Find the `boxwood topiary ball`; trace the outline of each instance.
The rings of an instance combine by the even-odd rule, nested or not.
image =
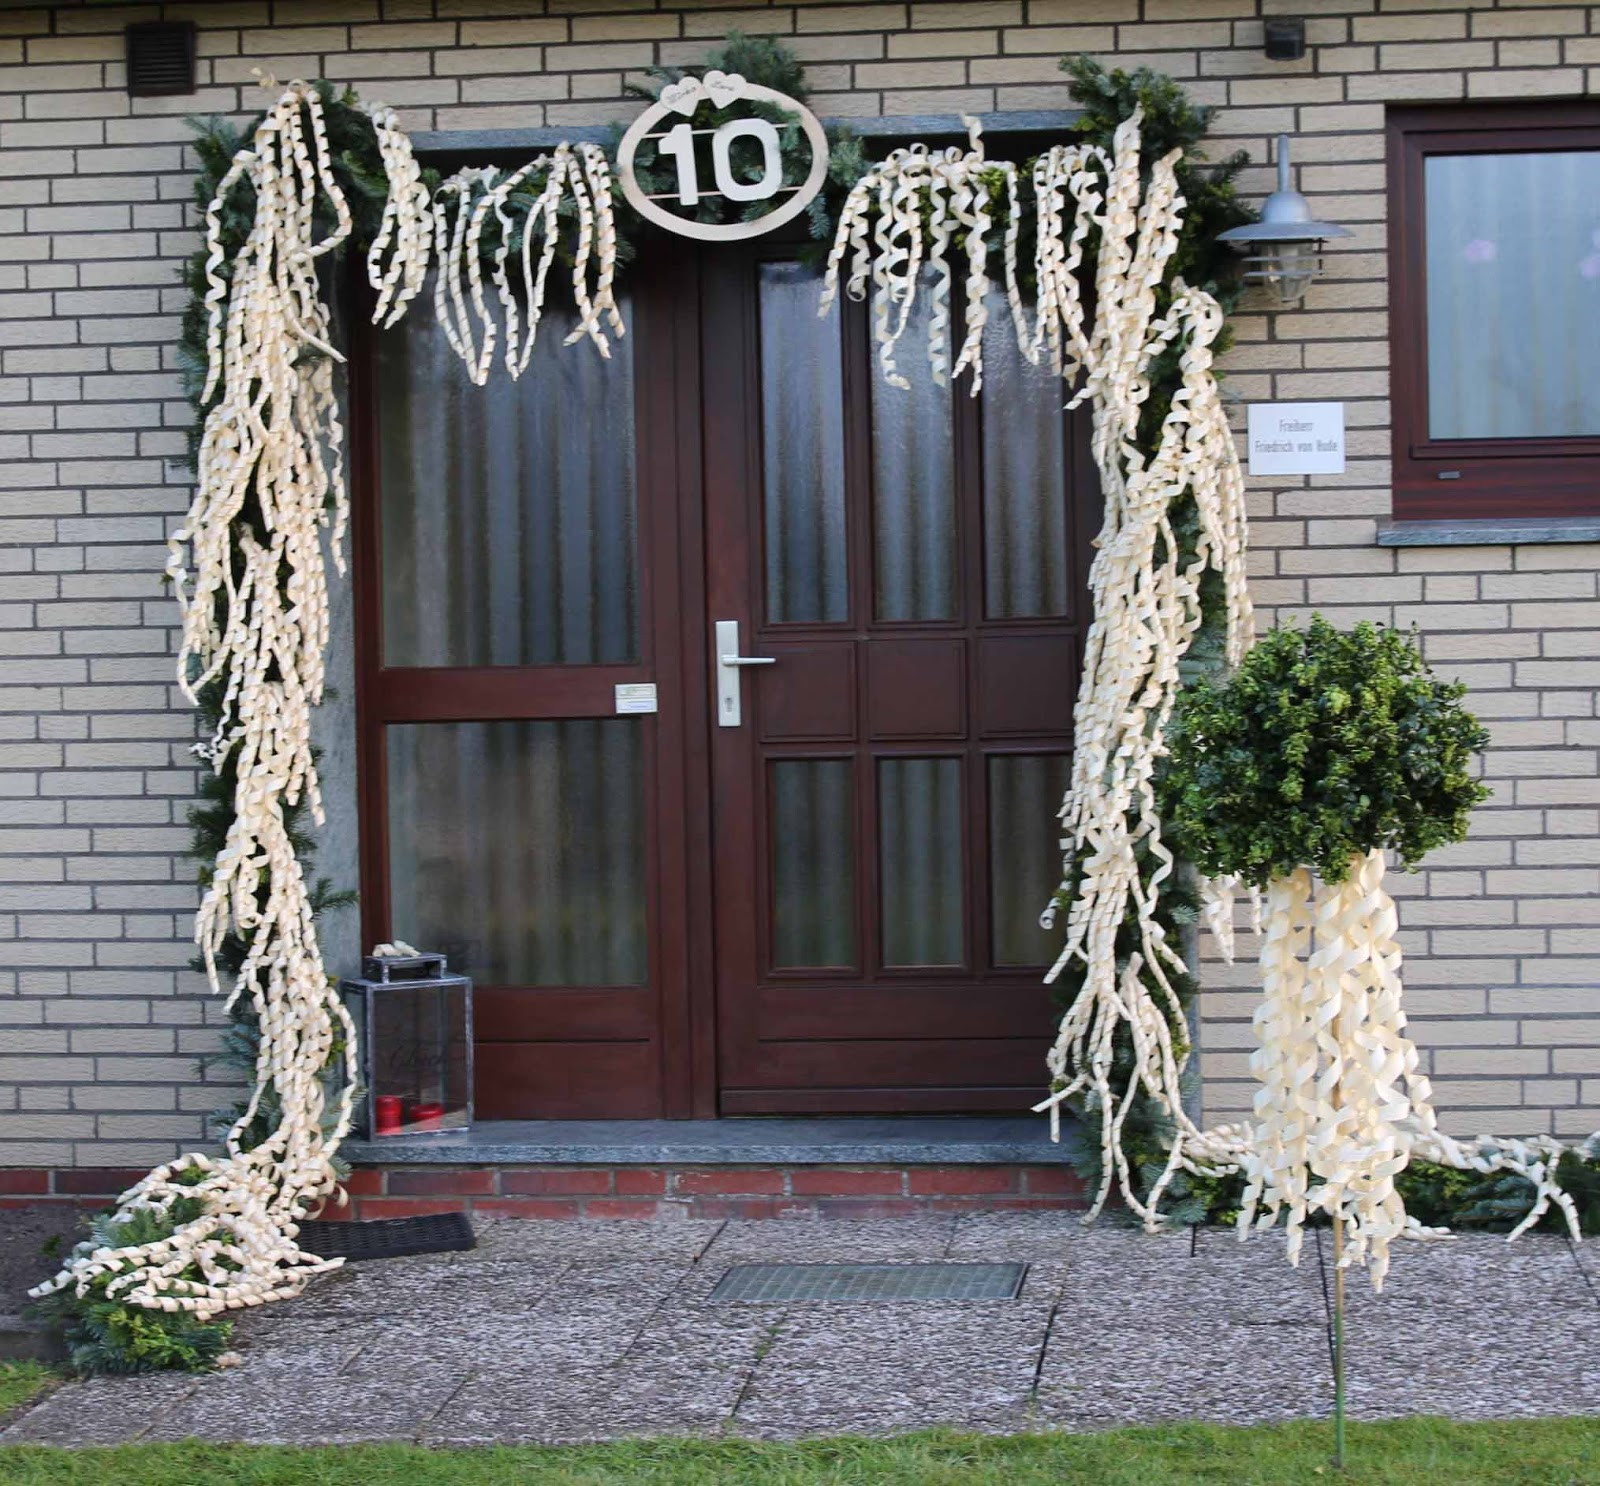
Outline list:
[[[1180,850],[1207,875],[1233,875],[1259,887],[1306,864],[1331,883],[1344,880],[1351,856],[1379,848],[1394,850],[1408,869],[1433,848],[1465,838],[1471,809],[1490,793],[1472,777],[1472,756],[1488,744],[1487,733],[1461,703],[1466,687],[1436,679],[1408,634],[1366,622],[1342,632],[1317,615],[1306,629],[1282,628],[1262,638],[1230,678],[1200,682],[1180,692],[1169,729],[1166,764],[1156,784],[1166,828]]]

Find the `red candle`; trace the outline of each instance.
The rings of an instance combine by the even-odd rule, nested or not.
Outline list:
[[[398,1133],[402,1125],[402,1102],[399,1096],[386,1095],[376,1097],[374,1101],[375,1113],[375,1135],[382,1135]]]
[[[413,1109],[412,1122],[416,1128],[437,1128],[445,1113],[445,1107],[442,1103],[432,1102],[418,1102]]]

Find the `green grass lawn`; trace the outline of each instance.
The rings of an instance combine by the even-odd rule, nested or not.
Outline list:
[[[1350,1468],[1340,1476],[1328,1464],[1332,1433],[1325,1423],[1238,1429],[1193,1425],[1092,1434],[992,1438],[937,1432],[880,1441],[845,1438],[784,1445],[732,1442],[632,1442],[598,1446],[435,1451],[409,1446],[295,1448],[250,1446],[144,1445],[74,1451],[19,1446],[0,1450],[0,1481],[21,1486],[67,1483],[80,1486],[705,1486],[747,1482],[767,1486],[1048,1486],[1082,1482],[1102,1486],[1192,1486],[1281,1486],[1338,1481],[1361,1486],[1573,1486],[1600,1482],[1600,1420],[1573,1419],[1477,1424],[1419,1419],[1350,1427]]]
[[[0,1420],[48,1389],[56,1379],[54,1374],[42,1364],[31,1362],[0,1362]]]

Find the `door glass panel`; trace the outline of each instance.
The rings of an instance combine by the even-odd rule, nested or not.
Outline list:
[[[849,760],[776,760],[770,767],[772,840],[771,855],[774,889],[773,964],[779,968],[854,966],[856,962],[855,899],[855,843],[853,765]]]
[[[846,549],[841,314],[818,317],[819,275],[794,262],[762,263],[759,273],[765,551],[768,621],[773,622],[838,622],[848,618]]]
[[[486,386],[474,387],[432,315],[419,310],[378,338],[384,660],[390,666],[544,665],[628,662],[638,657],[633,338],[614,338],[609,361],[583,345],[560,344],[576,320],[572,309],[553,303],[545,311],[529,367],[515,382],[497,359]]]
[[[893,759],[878,761],[880,881],[884,964],[890,966],[952,966],[964,963],[964,942],[961,760],[955,758]]]
[[[993,959],[996,966],[1038,966],[1052,962],[1058,949],[1057,937],[1039,927],[1039,918],[1061,882],[1062,861],[1059,814],[1070,776],[1070,756],[1065,754],[992,756],[989,760],[989,838]]]
[[[984,385],[982,390],[983,512],[985,555],[985,613],[988,618],[1020,618],[1064,615],[1068,608],[1065,467],[1065,383],[1046,366],[1035,367],[1021,355],[1005,295],[991,295],[984,347]]]
[[[647,980],[644,800],[640,726],[631,720],[456,722],[392,725],[387,730],[391,920],[394,934],[421,948],[447,953],[453,965],[482,984],[545,986],[644,984]]]
[[[1429,432],[1437,439],[1600,435],[1600,223],[1600,150],[1532,153],[1432,156],[1425,163]]]
[[[876,618],[883,621],[948,620],[959,615],[952,401],[952,390],[934,385],[925,360],[933,277],[928,276],[915,301],[908,327],[897,349],[911,387],[903,390],[888,384],[875,364],[871,369],[874,569]],[[898,323],[899,307],[891,307],[891,323]]]

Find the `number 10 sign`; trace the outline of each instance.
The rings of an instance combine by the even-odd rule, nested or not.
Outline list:
[[[820,121],[798,101],[770,88],[747,82],[742,76],[712,70],[702,78],[685,78],[664,88],[656,101],[635,120],[620,142],[617,162],[624,195],[643,217],[671,231],[701,240],[728,241],[763,235],[794,219],[820,191],[828,164],[828,143]],[[695,128],[692,120],[703,102],[723,111],[739,100],[772,104],[797,117],[811,149],[811,166],[803,184],[786,187],[778,128],[768,120],[755,116],[730,120],[713,129]],[[722,223],[701,222],[666,210],[663,200],[691,209],[712,195],[740,204],[783,198],[770,213],[751,220]],[[635,171],[635,153],[645,139],[656,140],[658,153],[676,164],[676,189],[653,196],[640,187]],[[759,144],[763,160],[758,178],[746,182],[735,176],[731,160],[732,146],[742,139]],[[696,151],[696,135],[710,135],[713,183],[702,181]],[[676,113],[683,120],[664,129],[658,127]]]

